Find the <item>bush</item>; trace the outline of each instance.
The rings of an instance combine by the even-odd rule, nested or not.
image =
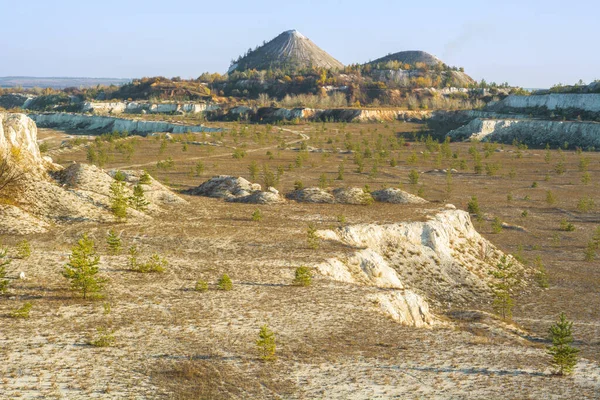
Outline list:
[[[302,287],[310,286],[312,282],[312,274],[311,269],[305,266],[301,266],[295,269],[295,277],[293,281],[293,284],[297,286],[304,286]]]
[[[317,230],[316,226],[312,223],[310,223],[307,228],[307,241],[309,248],[314,249],[318,249],[320,245],[320,240],[318,236],[317,235]]]
[[[297,190],[302,190],[304,187],[303,182],[299,180],[296,180],[294,183],[294,189]]]
[[[502,226],[502,222],[499,217],[495,217],[493,221],[492,222],[492,229],[493,233],[497,234],[502,232],[503,227]]]
[[[221,278],[218,280],[217,285],[218,289],[226,291],[229,291],[233,289],[233,285],[232,281],[228,275],[227,274],[223,274]]]
[[[562,231],[571,232],[575,230],[576,229],[574,225],[566,220],[567,219],[563,219],[560,223],[560,228],[558,228]]]
[[[72,253],[69,257],[69,262],[63,267],[62,275],[71,281],[71,290],[80,292],[85,300],[89,294],[97,294],[103,289],[106,279],[97,277],[99,270],[98,265],[101,258],[96,254],[94,242],[85,233],[73,248]]]
[[[557,322],[550,327],[549,331],[552,344],[548,349],[548,353],[553,356],[552,364],[556,369],[555,373],[559,375],[567,375],[572,373],[577,363],[578,359],[577,355],[579,350],[569,345],[573,342],[572,331],[572,322],[568,321],[565,314],[561,313]]]
[[[413,169],[413,170],[410,171],[408,177],[409,175],[409,180],[410,184],[415,185],[417,185],[420,177],[418,171],[417,171]]]
[[[198,279],[193,290],[200,292],[207,292],[209,287],[207,282],[201,279]]]
[[[26,302],[23,306],[14,311],[13,311],[8,315],[12,318],[19,319],[28,319],[30,316],[30,312],[32,308],[32,303],[30,302]]]
[[[125,195],[125,183],[120,181],[113,181],[110,186],[110,194],[109,199],[110,205],[110,209],[113,214],[117,219],[122,220],[127,217],[127,198]]]
[[[476,196],[472,196],[471,200],[468,202],[467,207],[469,213],[474,215],[479,216],[481,212],[479,205],[478,200]]]
[[[9,285],[9,281],[6,277],[7,273],[6,268],[11,262],[7,255],[9,251],[5,248],[0,248],[0,294],[5,293]]]
[[[161,273],[165,271],[168,266],[168,263],[166,259],[161,257],[155,252],[148,260],[147,262],[143,263],[135,263],[134,271],[142,273]]]
[[[112,229],[111,228],[108,232],[106,239],[107,244],[109,248],[110,253],[114,255],[119,254],[122,248],[122,242],[120,236]]]
[[[127,201],[129,205],[136,210],[141,211],[145,211],[150,203],[145,197],[144,190],[141,184],[136,184],[133,189],[133,195],[128,198]]]
[[[139,184],[150,184],[151,182],[151,178],[148,172],[144,170],[142,174],[139,179]]]
[[[30,257],[31,253],[31,246],[29,242],[25,238],[24,240],[20,242],[17,246],[17,253],[16,257],[20,259],[26,259]]]
[[[115,174],[114,178],[116,181],[123,182],[126,180],[126,174],[121,171],[117,171]]]
[[[98,327],[97,330],[97,337],[89,341],[89,345],[96,347],[110,347],[114,345],[116,341],[114,334],[114,331],[111,331],[104,327]]]
[[[261,209],[257,209],[253,212],[252,217],[252,221],[258,222],[259,221],[262,219],[262,214],[260,210]]]
[[[270,361],[275,359],[276,345],[275,334],[269,329],[267,325],[263,325],[260,329],[259,334],[259,338],[256,342],[257,349],[260,357],[263,361]]]

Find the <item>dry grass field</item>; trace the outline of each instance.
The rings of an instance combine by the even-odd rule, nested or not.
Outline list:
[[[521,146],[474,143],[435,144],[415,141],[423,126],[398,122],[386,124],[320,123],[278,126],[210,123],[225,129],[223,133],[126,138],[93,145],[93,137],[79,138],[71,150],[58,150],[63,140],[77,140],[64,132],[40,129],[39,135],[56,163],[86,162],[89,146],[101,155],[104,169],[143,169],[180,194],[216,175],[235,175],[263,184],[264,167],[280,178],[276,188],[285,195],[300,181],[306,187],[398,187],[431,201],[425,205],[400,205],[376,203],[370,205],[312,204],[290,201],[275,205],[252,205],[181,194],[188,204],[169,208],[153,220],[112,224],[86,223],[56,225],[50,233],[27,237],[32,247],[31,257],[11,261],[10,276],[25,272],[26,279],[12,280],[9,294],[0,300],[0,398],[87,398],[243,399],[256,398],[323,399],[456,398],[483,399],[600,398],[600,259],[585,261],[586,248],[600,224],[600,153],[536,149]],[[491,315],[491,299],[463,307],[432,310],[446,323],[430,328],[405,327],[375,311],[367,296],[381,289],[335,282],[316,274],[311,287],[292,286],[296,266],[312,266],[333,255],[349,253],[349,247],[323,239],[318,250],[307,246],[307,224],[314,223],[320,230],[345,224],[420,221],[450,203],[463,210],[472,196],[477,196],[483,215],[473,223],[479,232],[506,253],[513,254],[531,268],[539,268],[538,256],[547,271],[550,286],[543,290],[533,281],[515,296],[514,323],[506,323]],[[84,232],[94,239],[101,258],[101,274],[109,279],[103,299],[85,301],[69,290],[68,283],[60,274],[72,247]],[[573,376],[563,378],[552,375],[546,351],[548,328],[563,310],[573,322],[575,341],[582,357]],[[127,247],[137,245],[143,259],[156,252],[169,261],[165,273],[132,273],[127,266]],[[258,356],[255,343],[263,323],[275,332],[277,342],[276,361],[264,362]],[[116,256],[109,253],[105,239],[108,229],[115,229],[123,238],[124,250]],[[100,328],[114,335],[114,345],[106,347],[91,346]],[[10,319],[10,313],[27,302],[33,303],[29,319]],[[232,291],[217,290],[216,281],[226,272],[234,282]],[[23,237],[0,237],[12,255]],[[210,283],[206,293],[193,290],[198,278]],[[491,226],[495,217],[508,224],[498,233]],[[559,229],[565,221],[575,226],[573,232]],[[263,219],[254,222],[251,214],[260,208]],[[258,170],[256,179],[249,179],[253,162]],[[409,179],[412,169],[418,172],[418,183]],[[476,157],[480,158],[481,171],[475,172]]]

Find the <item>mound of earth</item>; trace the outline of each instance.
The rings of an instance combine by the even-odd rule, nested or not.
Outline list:
[[[386,188],[386,189],[375,191],[371,193],[371,195],[375,201],[387,203],[402,204],[424,204],[429,202],[417,196],[411,194],[402,190],[395,188]]]
[[[372,203],[373,199],[369,193],[365,192],[362,188],[351,187],[349,188],[340,188],[333,190],[333,194],[336,203],[343,204],[363,205]]]
[[[490,298],[491,294],[489,284],[492,278],[489,271],[499,263],[504,254],[485,239],[475,230],[468,213],[450,206],[434,215],[425,222],[405,222],[383,225],[363,224],[340,227],[335,230],[324,230],[317,232],[321,238],[337,242],[359,250],[350,255],[334,257],[316,265],[316,270],[323,275],[335,280],[363,286],[387,289],[370,297],[379,311],[404,324],[418,326],[435,324],[436,318],[429,310],[430,306],[442,310],[457,306],[465,306]],[[508,260],[516,264],[516,268],[525,272],[523,267],[509,255]]]
[[[333,195],[322,189],[314,187],[307,188],[296,190],[286,195],[287,198],[293,200],[300,202],[311,203],[328,203],[330,204],[335,202]]]
[[[254,204],[264,204],[262,205],[271,204],[275,204],[280,203],[285,201],[279,194],[271,191],[255,191],[255,192],[247,196],[229,199],[228,201],[234,202]]]
[[[26,235],[46,232],[50,226],[48,223],[36,218],[17,207],[13,205],[0,205],[0,234],[18,235],[22,234]]]
[[[374,64],[385,63],[391,61],[396,61],[405,64],[415,65],[417,63],[423,63],[430,66],[434,66],[442,63],[442,61],[436,57],[426,52],[422,51],[411,51],[403,51],[392,54],[389,54],[383,57],[376,59],[368,64]]]
[[[282,33],[267,43],[248,53],[232,64],[228,72],[248,70],[291,69],[307,68],[312,67],[330,69],[334,68],[341,69],[345,66],[319,47],[309,39],[296,30],[290,30]]]
[[[254,184],[243,178],[225,175],[221,175],[212,178],[195,188],[186,191],[186,194],[197,195],[218,198],[229,199],[245,197],[251,195],[253,192],[262,190],[260,184]]]
[[[23,234],[46,231],[52,223],[86,221],[110,222],[116,220],[110,209],[110,186],[115,181],[111,175],[95,166],[83,164],[73,164],[66,168],[52,163],[51,159],[41,157],[37,143],[37,127],[31,119],[22,114],[0,114],[1,129],[0,142],[0,155],[19,179],[0,194],[11,207],[3,207],[2,214],[7,217],[0,219],[0,232],[10,232],[16,234]],[[128,218],[151,218],[152,214],[162,212],[160,205],[178,203],[183,201],[157,182],[151,179],[150,185],[141,185],[146,189],[144,196],[149,203],[146,210],[140,211],[131,208],[127,209]],[[125,182],[125,196],[130,197],[133,193],[132,187],[139,179],[140,172],[131,172]],[[13,223],[16,218],[21,223]]]

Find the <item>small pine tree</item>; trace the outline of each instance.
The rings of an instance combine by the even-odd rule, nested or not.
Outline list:
[[[140,184],[136,184],[133,189],[133,195],[128,198],[128,204],[136,210],[141,211],[145,211],[150,203],[145,197],[143,188]]]
[[[274,332],[269,329],[267,325],[260,326],[259,338],[256,342],[257,349],[260,357],[263,361],[271,361],[276,358],[275,354],[276,350],[276,341]]]
[[[477,197],[473,195],[471,199],[468,203],[467,208],[469,213],[472,214],[476,215],[478,217],[480,216],[481,212]]]
[[[299,286],[310,286],[312,282],[312,274],[310,268],[309,268],[305,266],[301,266],[295,269],[295,277],[293,283],[294,285]]]
[[[252,221],[258,222],[259,221],[262,219],[262,214],[260,210],[261,209],[257,209],[253,212],[252,217]]]
[[[536,280],[538,284],[539,287],[544,288],[548,288],[549,286],[549,282],[546,269],[542,262],[541,257],[537,256],[534,262],[534,264],[536,268]]]
[[[97,277],[99,270],[98,266],[100,258],[96,253],[93,240],[89,238],[86,233],[83,236],[72,249],[72,253],[69,257],[69,261],[63,268],[62,275],[71,281],[71,289],[82,294],[85,300],[89,294],[96,294],[102,290],[107,280]]]
[[[493,233],[497,234],[502,232],[503,226],[502,227],[502,222],[499,217],[495,217],[493,221],[492,220],[492,225],[491,225]]]
[[[144,170],[142,174],[139,179],[138,184],[150,184],[151,182],[151,178],[148,172]]]
[[[494,294],[493,309],[505,320],[510,320],[512,317],[512,309],[514,306],[514,301],[511,296],[512,289],[517,282],[516,278],[516,274],[514,270],[514,265],[506,256],[502,256],[499,263],[496,266],[490,273],[493,276],[494,280],[490,285]]]
[[[109,248],[110,253],[114,255],[115,255],[119,254],[122,248],[122,241],[119,235],[112,229],[110,229],[107,234],[106,241]]]
[[[420,177],[418,171],[417,171],[413,169],[409,173],[409,180],[410,184],[415,185],[417,185]]]
[[[336,179],[337,180],[344,180],[344,166],[343,162],[339,164],[338,169],[338,175]]]
[[[160,257],[157,253],[153,253],[146,263],[139,263],[135,262],[135,266],[134,271],[142,273],[161,273],[165,271],[168,266],[168,261],[164,258]]]
[[[253,160],[249,166],[248,168],[250,180],[252,181],[256,181],[258,177],[259,171],[259,167],[257,163]]]
[[[318,249],[320,245],[320,241],[318,236],[317,234],[317,230],[316,226],[312,223],[310,223],[307,228],[307,241],[309,248],[314,249]]]
[[[26,259],[30,257],[31,253],[31,246],[29,242],[25,238],[24,240],[20,242],[17,246],[17,253],[16,257],[20,259]]]
[[[116,341],[114,334],[114,332],[105,327],[98,327],[97,330],[97,334],[95,338],[90,340],[89,343],[91,346],[98,347],[110,347],[114,345]]]
[[[591,262],[595,260],[596,256],[596,251],[597,247],[595,242],[593,240],[589,241],[586,247],[586,249],[584,253],[586,262]]]
[[[139,252],[136,246],[131,246],[128,250],[128,266],[130,270],[137,270],[138,266],[138,258]]]
[[[576,364],[578,359],[577,355],[579,350],[569,345],[573,342],[572,331],[572,322],[568,321],[564,312],[560,314],[559,319],[556,323],[550,327],[549,331],[552,344],[548,349],[548,353],[553,357],[551,364],[556,368],[555,373],[559,375],[567,375],[572,373]]]
[[[209,285],[208,287],[208,282],[205,281],[201,279],[198,279],[196,283],[194,289],[196,291],[203,292],[208,291]]]
[[[5,278],[7,274],[6,267],[12,262],[8,257],[8,250],[5,248],[0,248],[0,295],[6,292],[9,285],[9,280]]]
[[[121,220],[125,219],[127,216],[127,198],[125,194],[125,182],[115,181],[110,184],[110,209],[114,216]]]
[[[227,274],[223,274],[217,283],[217,286],[220,290],[229,291],[233,289],[233,285],[232,281],[228,275]]]
[[[114,178],[116,181],[123,182],[126,180],[126,176],[124,172],[120,171],[117,171],[115,174]]]
[[[30,316],[30,312],[33,306],[31,302],[26,302],[23,306],[14,311],[9,314],[11,318],[20,319],[28,319]]]

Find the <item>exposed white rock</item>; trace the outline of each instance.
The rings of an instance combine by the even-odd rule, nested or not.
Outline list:
[[[4,205],[0,204],[0,234],[7,234],[11,235],[44,233],[49,229],[50,225],[46,222],[39,219],[31,215],[17,207],[12,205]]]
[[[378,298],[382,309],[399,321],[412,321],[415,326],[435,317],[429,313],[427,303],[432,303],[445,308],[452,304],[464,305],[481,298],[489,298],[490,269],[497,264],[503,254],[477,232],[473,226],[468,213],[447,207],[438,211],[425,222],[407,222],[383,225],[369,224],[350,225],[333,230],[322,230],[317,233],[322,239],[339,242],[347,246],[360,249],[349,256],[331,258],[315,266],[318,272],[334,280],[360,285],[392,289],[389,298]],[[421,311],[426,317],[415,319],[415,315],[421,315]],[[398,314],[388,312],[391,306]],[[421,310],[418,314],[413,310]]]
[[[494,108],[499,110],[504,109],[517,109],[540,108],[546,108],[549,110],[556,110],[575,109],[593,112],[600,112],[600,94],[591,93],[589,94],[565,94],[553,93],[553,94],[521,96],[515,95],[511,95],[494,105]]]
[[[386,189],[375,191],[371,193],[371,194],[375,201],[387,203],[402,204],[424,204],[429,202],[417,196],[411,194],[402,190],[395,188],[386,188]]]
[[[515,139],[532,146],[561,145],[566,142],[584,148],[591,147],[600,148],[600,124],[591,122],[573,122],[534,120],[496,119],[482,119],[478,118],[464,126],[448,133],[451,138],[457,140],[467,140],[474,139],[482,141],[492,141],[506,143],[512,143]]]
[[[43,113],[41,114],[30,114],[30,117],[35,121],[38,126],[48,128],[56,128],[66,130],[80,130],[104,132],[118,131],[122,132],[126,131],[130,133],[141,134],[147,134],[155,132],[185,133],[192,132],[210,132],[221,131],[217,128],[210,128],[200,125],[183,125],[160,121],[151,121],[119,118],[107,116],[86,115],[67,113]]]
[[[428,303],[419,295],[409,290],[397,291],[376,294],[369,296],[369,300],[375,303],[383,314],[388,316],[395,321],[405,325],[417,327],[425,327],[436,324],[438,322],[430,311]]]
[[[253,184],[244,178],[224,175],[213,177],[196,188],[189,190],[188,194],[228,199],[233,198],[249,196],[252,192],[262,190],[259,184]]]
[[[300,202],[315,203],[334,203],[334,199],[333,195],[322,189],[314,187],[307,188],[296,190],[286,195],[287,198],[293,200]]]

